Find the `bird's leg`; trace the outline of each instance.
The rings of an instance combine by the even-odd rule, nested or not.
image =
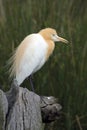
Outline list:
[[[31,86],[33,92],[35,92],[33,81],[32,75],[30,75],[29,78]]]
[[[33,81],[33,75],[31,75],[27,78],[29,78],[31,87],[33,92],[35,92]],[[40,96],[41,104],[42,102],[46,105],[48,104],[44,101],[43,96]]]

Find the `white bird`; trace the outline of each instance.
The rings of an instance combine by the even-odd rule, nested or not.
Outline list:
[[[55,43],[53,42],[58,42],[60,41],[66,43],[68,43],[68,41],[63,38],[59,37],[57,34],[56,30],[51,28],[41,29],[38,33],[31,34],[26,37],[25,38],[20,44],[15,51],[13,55],[10,60],[11,65],[12,63],[10,70],[10,77],[14,77],[17,81],[19,86],[27,77],[28,77],[33,74],[41,68],[48,59],[49,57],[52,53],[55,47]]]

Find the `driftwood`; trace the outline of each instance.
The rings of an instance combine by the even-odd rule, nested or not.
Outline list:
[[[53,97],[49,97],[41,96],[41,97],[36,94],[35,93],[30,91],[26,88],[19,87],[16,82],[15,80],[11,87],[11,88],[8,92],[4,93],[1,89],[0,92],[0,130],[42,130],[44,129],[43,125],[44,127],[43,123],[46,123],[51,122],[57,119],[58,119],[60,110],[61,110],[61,105],[57,103],[57,99],[56,99]]]

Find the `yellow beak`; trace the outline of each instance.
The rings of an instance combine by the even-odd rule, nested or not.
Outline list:
[[[58,41],[60,41],[67,44],[68,42],[69,44],[68,40],[67,40],[63,38],[58,36]]]
[[[57,36],[58,41],[66,43],[69,43],[67,40],[61,37]]]

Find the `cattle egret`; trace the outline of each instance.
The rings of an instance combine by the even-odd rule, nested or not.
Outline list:
[[[25,38],[17,48],[14,53],[10,60],[11,65],[12,63],[10,70],[10,77],[14,77],[17,81],[19,86],[27,77],[28,77],[33,74],[41,68],[48,59],[49,57],[52,53],[55,47],[55,43],[53,42],[58,42],[60,41],[66,43],[68,43],[68,41],[63,38],[59,37],[57,34],[56,30],[51,28],[46,28],[41,30],[37,33],[31,34],[26,37]]]

